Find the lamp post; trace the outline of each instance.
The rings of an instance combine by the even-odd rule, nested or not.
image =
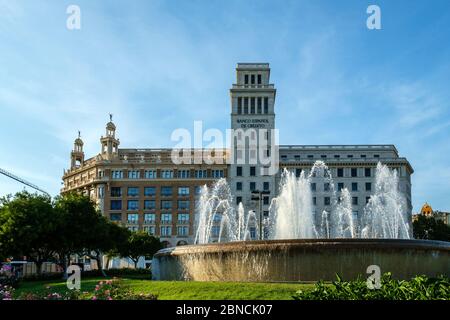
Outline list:
[[[251,200],[258,201],[259,213],[259,240],[263,240],[263,232],[262,227],[263,217],[261,201],[262,201],[262,196],[270,194],[270,191],[263,191],[255,190],[251,192],[252,194]]]

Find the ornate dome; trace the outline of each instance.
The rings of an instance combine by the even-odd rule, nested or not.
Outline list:
[[[424,215],[428,216],[432,215],[433,210],[431,206],[427,203],[426,203],[422,206],[421,210],[421,214]]]

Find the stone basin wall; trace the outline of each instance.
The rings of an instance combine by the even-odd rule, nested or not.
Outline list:
[[[450,242],[419,240],[374,239],[301,239],[299,240],[279,240],[234,242],[184,246],[160,250],[154,257],[152,265],[153,280],[229,281],[280,282],[314,281],[321,280],[329,281],[335,280],[337,273],[346,280],[356,279],[359,275],[365,279],[369,276],[366,272],[368,265],[378,265],[382,273],[391,272],[395,279],[408,279],[417,275],[422,274],[432,277],[443,274],[450,277]]]

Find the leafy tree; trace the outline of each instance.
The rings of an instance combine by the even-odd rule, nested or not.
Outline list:
[[[43,263],[54,259],[58,244],[54,241],[54,237],[59,227],[59,220],[55,218],[55,214],[50,197],[36,194],[31,194],[25,191],[16,194],[15,197],[5,197],[0,200],[0,249],[4,256],[26,256],[26,258],[36,264],[37,274],[41,273]]]
[[[119,248],[119,256],[124,257],[131,259],[134,263],[134,267],[137,268],[137,264],[141,256],[153,256],[158,250],[162,249],[162,245],[159,239],[145,232],[132,232],[128,238],[124,245]]]
[[[433,217],[427,217],[423,215],[419,215],[418,219],[413,222],[413,228],[414,238],[418,239],[439,240],[446,241],[450,241],[450,226],[446,225],[443,221],[437,220]]]

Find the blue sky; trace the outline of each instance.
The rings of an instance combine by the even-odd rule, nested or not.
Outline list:
[[[235,78],[234,68],[237,62],[269,62],[272,69],[271,77],[277,88],[276,119],[281,144],[396,144],[401,156],[407,157],[415,170],[412,181],[413,203],[415,212],[427,200],[435,209],[450,210],[450,2],[446,1],[317,1],[221,1],[217,0],[113,1],[68,1],[0,0],[0,167],[25,178],[55,195],[60,190],[62,170],[68,167],[70,151],[78,130],[82,132],[87,158],[100,152],[99,138],[104,132],[109,113],[113,113],[122,147],[169,147],[175,145],[169,138],[175,128],[192,128],[194,120],[202,120],[205,128],[226,129],[229,125],[230,104],[228,91]],[[69,31],[66,27],[66,7],[76,3],[81,9],[81,30]],[[368,30],[366,8],[371,3],[381,7],[382,30]],[[23,186],[0,175],[0,195],[20,191]]]

